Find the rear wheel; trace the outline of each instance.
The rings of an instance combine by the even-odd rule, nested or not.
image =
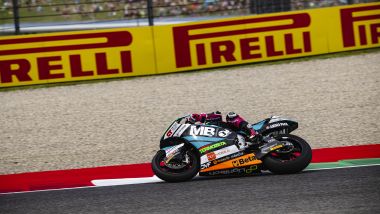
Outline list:
[[[307,167],[311,161],[312,157],[312,152],[311,148],[307,142],[301,138],[297,136],[289,134],[280,135],[276,136],[277,141],[284,142],[285,147],[281,149],[272,152],[263,158],[263,164],[267,169],[276,174],[285,174],[296,173],[301,171]]]
[[[200,165],[198,156],[193,149],[189,149],[182,154],[180,158],[176,157],[172,159],[168,164],[164,160],[166,156],[165,151],[161,150],[157,152],[152,161],[152,169],[155,175],[161,179],[170,182],[177,182],[186,181],[191,179],[198,173],[200,169]]]

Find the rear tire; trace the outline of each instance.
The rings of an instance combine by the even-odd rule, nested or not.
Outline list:
[[[307,167],[311,161],[312,157],[312,152],[311,148],[307,142],[301,138],[297,136],[289,134],[277,135],[276,139],[280,141],[287,141],[292,143],[294,147],[294,150],[288,154],[280,154],[275,151],[265,156],[263,160],[263,163],[266,168],[273,173],[278,174],[286,174],[297,173],[301,171]]]
[[[187,156],[188,154],[190,162],[184,169],[178,170],[172,169],[164,165],[163,164],[163,160],[166,156],[165,151],[161,150],[156,153],[152,160],[152,169],[155,175],[161,179],[168,182],[180,182],[190,180],[199,172],[200,168],[200,161],[198,156],[193,149],[191,149],[187,151]]]

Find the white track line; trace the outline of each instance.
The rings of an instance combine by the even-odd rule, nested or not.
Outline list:
[[[132,178],[116,179],[109,179],[93,180],[90,182],[96,186],[111,186],[122,185],[139,184],[152,183],[165,182],[156,176],[151,176],[153,177]]]
[[[0,193],[0,195],[17,194],[27,193],[44,192],[55,191],[72,190],[77,189],[81,189],[96,188],[101,186],[84,186],[82,187],[78,187],[66,188],[52,189],[38,190],[26,191],[14,192]]]

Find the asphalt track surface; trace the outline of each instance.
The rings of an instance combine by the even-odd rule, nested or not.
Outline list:
[[[367,167],[338,169],[315,171],[309,171],[298,174],[286,175],[279,175],[265,174],[245,177],[211,178],[199,179],[188,182],[178,183],[160,183],[91,188],[36,192],[0,195],[0,213],[82,213],[356,213],[380,213],[380,165]]]

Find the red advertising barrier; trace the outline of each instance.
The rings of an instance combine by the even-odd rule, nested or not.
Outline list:
[[[300,57],[366,48],[380,47],[380,2],[372,3],[276,13],[255,15],[163,26],[125,28],[104,30],[96,30],[30,35],[0,37],[0,88],[25,85],[124,77],[176,72],[283,59]]]

